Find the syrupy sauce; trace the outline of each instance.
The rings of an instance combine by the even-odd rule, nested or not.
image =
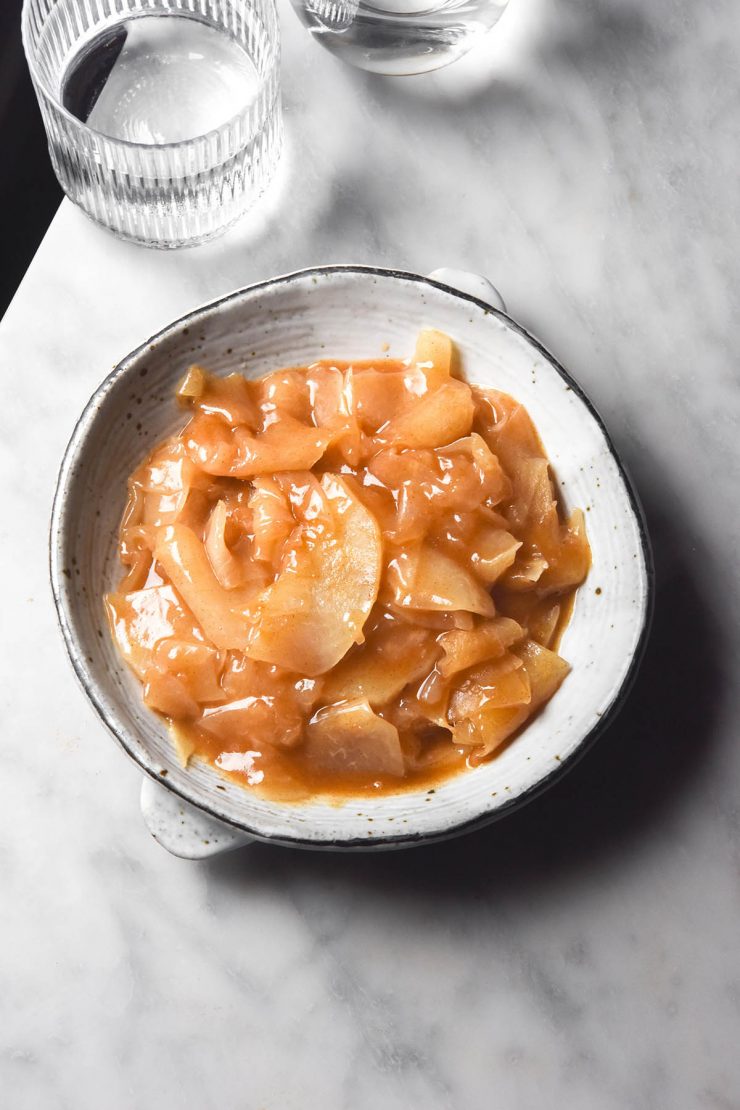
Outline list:
[[[126,577],[105,602],[118,648],[143,683],[145,703],[168,720],[181,759],[204,757],[245,788],[275,799],[338,798],[425,788],[496,754],[552,696],[569,669],[556,650],[591,558],[580,512],[562,520],[542,443],[524,408],[506,394],[475,389],[453,375],[455,352],[445,335],[422,332],[413,359],[347,363],[327,360],[249,381],[238,375],[215,379],[199,368],[191,369],[178,394],[190,416],[181,432],[156,448],[131,476],[119,547]]]

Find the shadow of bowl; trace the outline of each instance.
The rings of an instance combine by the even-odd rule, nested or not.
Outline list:
[[[261,845],[204,863],[215,881],[244,889],[245,897],[259,884],[332,883],[400,907],[435,904],[439,913],[445,901],[475,900],[494,888],[510,897],[602,865],[609,856],[632,851],[680,803],[710,757],[716,723],[726,684],[723,670],[721,625],[701,587],[711,569],[703,562],[700,574],[690,555],[692,544],[684,519],[679,524],[662,510],[643,485],[647,516],[656,557],[657,583],[653,628],[639,675],[624,708],[600,740],[572,770],[533,803],[509,815],[508,819],[461,838],[428,846],[418,852],[354,855],[309,853]]]

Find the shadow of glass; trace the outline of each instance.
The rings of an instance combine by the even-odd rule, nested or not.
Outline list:
[[[361,78],[366,95],[378,97],[391,103],[396,99],[427,103],[436,110],[448,108],[452,113],[462,108],[467,113],[477,105],[500,104],[508,96],[519,97],[531,87],[531,74],[540,68],[555,73],[562,65],[577,71],[594,70],[654,48],[654,30],[645,14],[636,8],[574,3],[569,0],[512,0],[500,21],[466,55],[442,69],[431,73],[401,77],[385,77],[363,73]]]
[[[215,884],[239,887],[247,897],[260,884],[289,891],[294,885],[338,888],[371,904],[376,900],[421,910],[433,903],[439,913],[445,901],[475,900],[487,895],[526,896],[563,879],[604,867],[610,858],[636,850],[691,790],[711,755],[715,723],[729,678],[722,666],[722,624],[701,584],[711,581],[711,566],[690,556],[694,548],[685,520],[674,521],[643,488],[656,562],[657,584],[653,629],[637,680],[620,714],[584,757],[541,797],[489,827],[457,839],[400,852],[334,853],[301,851],[258,844],[241,852],[203,862]],[[666,487],[662,489],[661,505],[666,503]]]

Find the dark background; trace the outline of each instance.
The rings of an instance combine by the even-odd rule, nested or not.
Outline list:
[[[20,27],[21,0],[0,0],[0,234],[2,245],[0,252],[0,318],[12,298],[62,198],[62,193],[51,168],[43,126],[22,50]]]

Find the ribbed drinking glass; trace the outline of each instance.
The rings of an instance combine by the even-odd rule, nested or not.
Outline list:
[[[122,237],[153,246],[176,247],[211,239],[239,218],[267,186],[278,160],[282,141],[279,81],[279,34],[275,0],[24,0],[22,23],[26,55],[46,129],[53,166],[64,191],[87,214]]]

